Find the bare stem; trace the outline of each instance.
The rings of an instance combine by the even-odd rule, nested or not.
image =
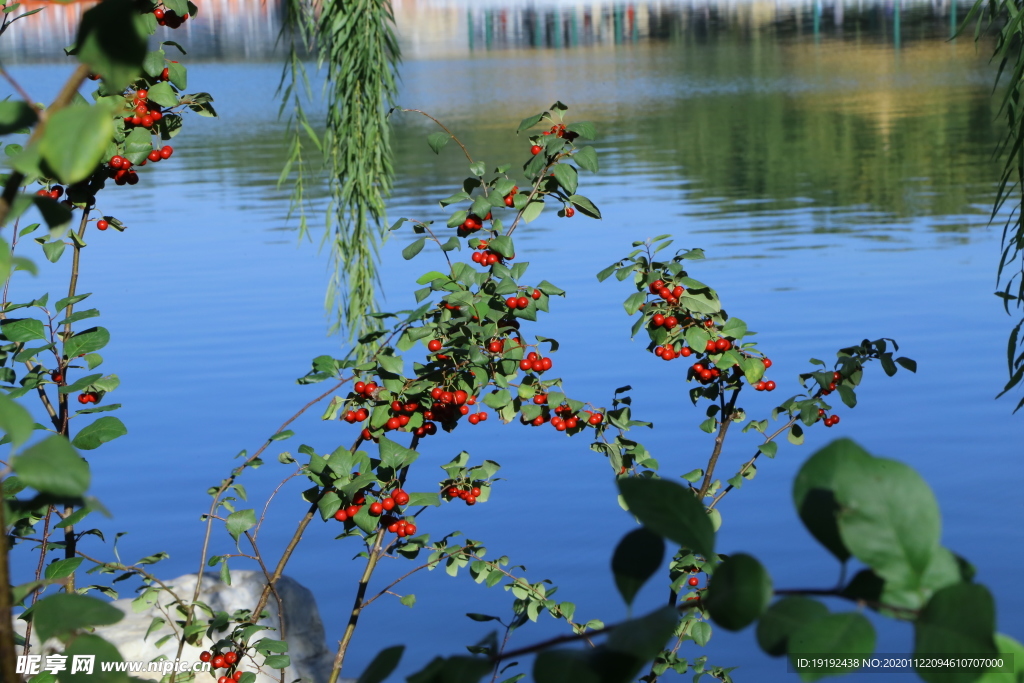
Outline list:
[[[12,596],[9,588],[12,584],[8,565],[9,551],[6,523],[4,517],[4,505],[0,505],[0,678],[6,681],[18,682],[20,678],[16,671],[16,657],[14,633],[12,615]]]
[[[360,581],[354,601],[349,621],[339,645],[328,683],[337,683],[347,651],[357,625],[359,617],[364,606],[363,602],[370,579],[382,554],[381,549],[385,531],[382,527],[377,532],[373,545],[368,555],[367,563]]]

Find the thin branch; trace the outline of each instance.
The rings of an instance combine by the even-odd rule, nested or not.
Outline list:
[[[459,139],[456,135],[437,119],[424,111],[416,109],[397,108],[403,112],[407,112],[418,113],[428,118],[449,134],[452,139],[460,146],[466,157],[471,164],[474,162],[466,147]]]
[[[39,124],[44,124],[46,120],[46,112],[39,110],[35,105],[35,101],[9,73],[1,64],[0,66],[0,75],[11,84],[12,87],[18,94],[28,105],[35,115]]]

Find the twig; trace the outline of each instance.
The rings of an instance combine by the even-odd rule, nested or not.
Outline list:
[[[440,121],[424,111],[417,109],[410,109],[400,108],[400,111],[404,112],[419,113],[435,123],[451,136],[451,137],[460,147],[471,164],[475,162],[474,161],[465,146],[454,133],[453,133],[443,124]]]
[[[380,528],[377,532],[373,545],[368,555],[367,563],[360,581],[354,601],[348,624],[341,639],[329,678],[327,683],[337,683],[347,651],[363,607],[363,602],[368,584],[375,568],[381,556],[381,548],[386,529]]]
[[[20,676],[16,672],[16,657],[14,633],[12,614],[12,595],[8,587],[12,585],[8,564],[9,554],[9,549],[6,525],[4,517],[4,505],[0,505],[0,589],[0,645],[0,678],[6,681],[20,681]]]

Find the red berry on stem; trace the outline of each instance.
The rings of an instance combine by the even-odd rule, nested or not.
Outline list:
[[[694,587],[698,585],[700,580],[696,577],[690,577],[687,582],[689,586]]]
[[[108,221],[102,219],[97,221],[96,226],[99,230],[106,230],[109,226],[109,225]]]
[[[166,160],[166,159],[170,158],[174,151],[172,147],[166,144],[160,151],[162,159]]]
[[[540,153],[542,151],[542,147],[538,145],[533,145],[530,150],[532,155],[536,155]]]
[[[773,363],[772,362],[769,358],[765,357],[762,361],[764,365],[765,368],[767,369],[771,367]]]
[[[565,217],[573,217],[575,213],[575,211],[573,207],[569,206],[570,207],[566,207],[564,211]]]
[[[348,517],[347,513],[344,509],[340,509],[334,514],[334,518],[338,521],[343,522],[347,521]]]
[[[225,662],[229,665],[235,664],[238,660],[238,655],[235,651],[230,651],[224,654]]]
[[[208,651],[204,651],[200,654],[199,658],[201,662],[210,662],[212,658],[212,654]]]
[[[217,669],[225,667],[225,660],[222,655],[218,655],[212,658],[211,664],[213,668]]]
[[[441,341],[436,339],[432,339],[428,344],[428,348],[431,352],[435,352],[440,351],[443,345]]]

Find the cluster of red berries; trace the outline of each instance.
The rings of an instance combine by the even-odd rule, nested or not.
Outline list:
[[[98,394],[91,392],[82,392],[78,397],[78,401],[82,404],[95,403],[98,401]],[[60,381],[55,379],[54,381]]]
[[[509,193],[504,197],[504,202],[507,207],[514,207],[514,198],[519,189],[518,186],[513,186]]]
[[[472,261],[483,266],[490,266],[502,261],[501,255],[488,249],[488,244],[487,240],[481,240],[471,257]]]
[[[556,124],[548,131],[543,132],[543,135],[554,135],[557,137],[562,138],[566,136],[566,126],[563,124]]]
[[[840,372],[834,371],[832,377],[832,381],[829,385],[827,389],[823,389],[821,393],[823,396],[828,395],[837,388],[837,386],[842,380],[842,376]]]
[[[529,298],[525,296],[520,296],[518,297],[508,297],[506,300],[506,304],[508,308],[513,310],[518,309],[526,309],[529,305]],[[539,289],[535,289],[530,293],[530,298],[537,300],[541,299],[542,293]]]
[[[160,26],[166,26],[173,29],[179,28],[189,17],[188,13],[179,16],[174,11],[166,9],[162,7],[158,7],[152,12],[157,21]]]
[[[463,233],[468,234],[480,230],[483,226],[482,220],[474,214],[469,214],[459,227]],[[492,220],[492,215],[489,211],[483,220]]]
[[[432,389],[430,395],[435,400],[430,409],[424,411],[424,419],[445,422],[457,420],[459,416],[469,416],[470,424],[476,424],[486,419],[486,413],[481,412],[470,415],[470,406],[476,405],[477,399],[463,390],[449,391],[438,385]]]
[[[139,179],[131,161],[120,155],[114,155],[107,163],[107,175],[113,179],[117,185],[134,185],[138,183]],[[141,165],[146,165],[148,161],[156,162],[170,158],[174,151],[171,146],[164,146],[158,149],[153,149]]]
[[[534,352],[529,352],[527,357],[520,361],[520,369],[524,371],[532,371],[537,373],[541,373],[551,369],[553,363],[549,357],[545,358],[540,357],[538,353]]]
[[[476,504],[478,498],[481,494],[481,490],[478,486],[458,485],[450,485],[443,489],[443,495],[450,501],[458,498],[464,501],[466,504],[471,506]]]
[[[678,303],[679,299],[686,290],[682,285],[677,285],[671,290],[663,280],[659,279],[649,284],[649,291],[653,294],[658,295],[668,303],[673,305]]]
[[[63,196],[64,190],[62,186],[55,186],[49,189],[44,188],[37,191],[37,196],[48,197],[51,199],[56,200]]]
[[[125,116],[124,120],[126,125],[139,126],[146,128],[150,128],[163,117],[163,112],[159,104],[153,102],[148,99],[148,90],[140,88],[126,97],[135,103],[134,105],[131,116]]]
[[[521,423],[525,425],[541,426],[546,422],[550,421],[553,427],[558,431],[563,431],[580,426],[580,416],[574,414],[570,406],[559,406],[554,409],[555,415],[549,418],[543,414],[539,415],[531,420],[521,419]],[[603,422],[603,414],[584,411],[587,415],[586,423],[595,427]],[[546,394],[541,394],[534,397],[534,403],[542,405],[546,402],[547,398]]]
[[[719,378],[721,375],[719,368],[715,367],[710,363],[704,363],[696,362],[691,368],[692,375],[699,380],[702,384],[706,384]]]
[[[229,651],[218,654],[213,654],[208,651],[202,651],[199,657],[201,662],[209,662],[214,669],[230,668],[237,664],[240,658],[239,653],[235,651]],[[223,676],[218,679],[218,683],[226,683],[239,680],[243,672],[236,671],[232,676]]]
[[[654,354],[664,360],[672,360],[679,357],[688,357],[692,355],[692,349],[687,346],[683,346],[678,349],[676,349],[674,345],[665,345],[663,346],[657,346],[654,350]]]
[[[826,413],[824,409],[819,409],[818,413],[819,417],[824,417],[824,423],[826,427],[831,427],[840,422],[840,417],[837,415],[826,416]]]

